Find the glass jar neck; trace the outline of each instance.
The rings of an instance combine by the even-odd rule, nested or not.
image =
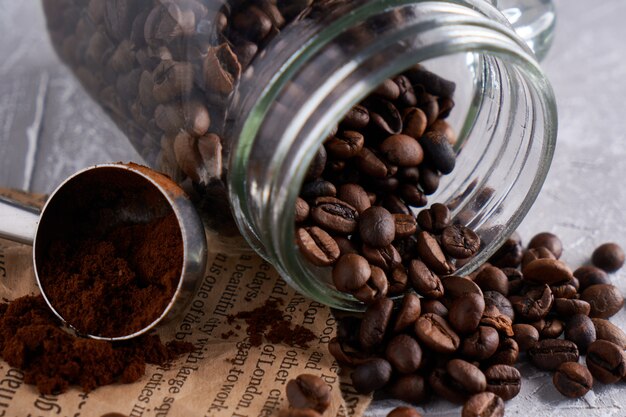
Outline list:
[[[477,228],[487,225],[498,234],[461,273],[468,271],[486,258],[518,224],[534,200],[547,173],[556,137],[556,112],[551,88],[526,44],[513,31],[502,14],[485,0],[407,1],[356,1],[348,7],[330,0],[324,10],[313,9],[281,33],[255,62],[244,76],[231,110],[227,135],[234,139],[229,152],[229,189],[235,217],[240,229],[252,247],[272,262],[283,276],[300,291],[329,305],[341,308],[357,308],[353,301],[314,277],[310,267],[298,255],[294,242],[294,206],[309,164],[326,137],[346,112],[383,81],[417,63],[462,53],[473,59],[477,84],[460,137],[476,136],[476,124],[501,123],[499,128],[489,132],[484,145],[473,152],[463,149],[470,143],[460,140],[457,151],[471,158],[464,169],[453,174],[431,201],[449,202],[465,193],[453,212],[457,215],[470,212],[463,221]],[[523,156],[515,164],[526,166],[534,175],[506,177],[510,184],[501,184],[479,208],[476,203],[488,185],[499,158],[509,153]],[[489,226],[489,214],[499,210],[507,215],[504,222]],[[524,131],[515,131],[520,113],[524,115]],[[498,142],[508,135],[514,135],[513,144]],[[502,100],[507,101],[500,112],[493,106]],[[502,165],[494,175],[502,175]]]

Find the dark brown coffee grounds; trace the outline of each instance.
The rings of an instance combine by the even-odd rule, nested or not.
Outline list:
[[[240,312],[235,315],[228,316],[228,323],[231,324],[237,319],[243,319],[247,325],[246,331],[250,338],[250,344],[253,346],[260,346],[263,342],[263,337],[272,344],[283,343],[293,347],[309,348],[308,343],[316,339],[316,335],[308,329],[299,325],[294,325],[283,317],[283,312],[277,307],[283,303],[281,299],[268,300],[261,306],[250,311]]]
[[[41,284],[51,303],[64,319],[81,333],[110,337],[129,335],[147,326],[160,316],[172,298],[178,284],[182,266],[183,254],[182,239],[174,213],[145,223],[116,225],[108,228],[98,235],[93,236],[93,226],[88,223],[79,226],[79,233],[65,236],[52,242],[41,266],[40,275]]]
[[[173,342],[164,345],[157,335],[146,335],[121,343],[115,343],[77,337],[67,332],[61,327],[62,323],[50,311],[42,296],[27,296],[16,299],[9,304],[0,304],[0,354],[9,365],[21,369],[24,373],[24,382],[35,385],[42,394],[54,394],[63,392],[71,385],[77,385],[87,392],[100,386],[115,383],[132,383],[144,375],[146,363],[165,365],[179,355],[193,351],[194,347],[191,343]]]

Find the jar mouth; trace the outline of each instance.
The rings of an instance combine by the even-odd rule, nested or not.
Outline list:
[[[475,60],[471,67],[476,70],[473,96],[459,136],[466,139],[459,142],[457,150],[461,159],[476,159],[469,162],[466,175],[451,174],[429,201],[451,203],[455,197],[464,196],[452,212],[467,225],[495,234],[475,258],[458,270],[456,274],[466,274],[485,261],[519,224],[534,201],[546,176],[553,154],[556,135],[556,110],[552,89],[526,46],[506,24],[503,16],[484,1],[471,1],[401,1],[363,7],[354,13],[364,12],[345,32],[337,31],[323,40],[318,39],[303,45],[295,60],[289,63],[256,103],[238,134],[239,140],[231,155],[230,190],[237,222],[249,243],[276,266],[283,277],[300,291],[335,308],[360,311],[364,306],[350,295],[338,292],[330,282],[330,268],[315,268],[300,255],[295,243],[295,226],[294,207],[308,167],[325,138],[348,110],[363,99],[382,82],[415,64],[445,57],[465,55]],[[478,127],[503,123],[505,111],[523,115],[521,131],[516,130],[517,117],[507,118],[504,129],[490,129],[487,144],[498,144],[491,149],[467,150]],[[345,44],[368,25],[374,17],[378,24],[388,22],[375,39],[360,39],[362,48],[349,49]],[[493,176],[507,171],[499,159],[514,156],[512,167],[517,171],[503,176],[513,184],[501,187],[499,192],[484,196]],[[506,138],[508,134],[520,135],[517,145],[497,143],[496,138]],[[488,221],[498,210],[506,216],[506,221]],[[299,96],[293,89],[302,84],[307,95]],[[317,73],[316,86],[306,80]],[[530,177],[521,174],[526,170],[534,171]],[[333,57],[341,62],[327,64]],[[505,89],[495,87],[506,81]],[[482,168],[480,162],[491,161]],[[277,138],[269,139],[273,131]],[[504,198],[509,201],[503,209]]]

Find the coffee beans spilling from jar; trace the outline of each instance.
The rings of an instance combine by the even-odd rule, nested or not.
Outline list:
[[[553,372],[554,387],[564,396],[574,398],[583,396],[593,388],[594,380],[611,385],[626,377],[626,334],[607,319],[623,308],[624,298],[605,271],[595,266],[587,265],[573,271],[560,259],[563,245],[557,236],[546,232],[534,237],[524,251],[519,235],[514,234],[490,260],[468,277],[442,276],[440,295],[410,292],[395,302],[384,296],[370,304],[362,316],[346,315],[338,318],[337,337],[328,344],[330,352],[342,366],[350,368],[354,388],[363,395],[380,390],[390,397],[416,404],[423,404],[433,395],[463,405],[462,416],[504,416],[504,402],[515,397],[521,390],[522,376],[515,366],[522,353],[538,369]],[[421,416],[412,407],[398,407],[389,416]],[[371,275],[371,266],[363,262],[363,276]],[[585,364],[578,363],[581,355],[586,353]]]

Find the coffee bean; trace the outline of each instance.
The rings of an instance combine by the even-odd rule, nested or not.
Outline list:
[[[534,327],[528,324],[515,324],[512,326],[514,334],[514,338],[518,344],[520,351],[526,351],[534,346],[538,341],[540,336],[538,330]]]
[[[435,131],[429,131],[419,138],[419,143],[422,147],[425,155],[437,170],[444,174],[448,174],[452,172],[455,166],[456,160],[456,156],[454,150],[443,134]]]
[[[385,357],[390,364],[392,365],[393,369],[402,374],[408,374],[416,372],[420,366],[422,359],[422,351],[417,341],[409,335],[403,334],[399,334],[390,340],[385,350]]]
[[[323,379],[318,376],[310,374],[301,374],[295,379],[289,380],[286,387],[286,393],[290,406],[296,408],[311,408],[322,414],[330,406],[331,400],[331,392],[330,388]]]
[[[381,143],[380,150],[383,156],[391,163],[400,167],[418,166],[424,159],[424,153],[418,141],[411,136],[400,134],[390,136]]]
[[[316,226],[307,228],[299,228],[296,233],[298,245],[301,253],[313,264],[319,266],[328,266],[333,264],[340,256],[340,250],[335,240],[327,233]]]
[[[386,416],[389,417],[422,417],[422,415],[416,410],[410,407],[398,407],[394,409]],[[395,395],[394,398],[396,398]]]
[[[349,239],[343,236],[335,236],[334,239],[336,242],[340,250],[340,254],[342,255],[350,253],[357,254],[358,254],[358,247]]]
[[[556,370],[563,362],[577,362],[579,358],[579,352],[577,347],[572,341],[557,339],[544,339],[546,340],[541,340],[528,350],[528,356],[533,364],[538,368],[542,370]]]
[[[477,330],[463,340],[461,347],[461,352],[463,356],[473,360],[482,361],[492,356],[497,350],[499,343],[499,338],[498,333],[494,328],[485,326],[479,326]]]
[[[588,302],[581,300],[573,299],[555,298],[554,302],[553,309],[558,315],[565,318],[570,317],[577,314],[581,314],[587,316],[589,315],[591,308],[590,304]]]
[[[412,214],[393,214],[394,221],[395,225],[395,238],[401,238],[408,237],[412,235],[416,232],[417,228],[417,224],[416,219]]]
[[[203,80],[207,90],[225,96],[233,92],[235,86],[241,75],[242,67],[237,56],[227,42],[215,47],[209,47],[205,58],[203,62],[202,71],[204,75]]]
[[[357,254],[345,254],[340,257],[333,268],[332,272],[332,276],[335,286],[339,291],[350,292],[357,290],[365,284],[371,275],[371,268],[367,260],[363,257]]]
[[[409,403],[418,404],[425,402],[428,397],[428,388],[423,377],[418,374],[411,374],[407,375],[401,375],[397,378],[387,387],[388,391],[392,398],[407,402]]]
[[[475,294],[468,294],[454,300],[449,310],[448,320],[452,327],[458,332],[462,334],[472,333],[476,330],[481,319],[485,308],[485,303],[482,296]]]
[[[361,394],[368,394],[385,386],[390,379],[392,372],[392,366],[385,360],[378,357],[356,367],[351,374],[351,380],[356,391]]]
[[[603,284],[611,284],[611,281],[607,273],[601,269],[594,266],[582,266],[574,271],[573,276],[578,279],[580,286],[580,290],[583,290],[592,285]]]
[[[187,62],[178,62],[171,60],[163,60],[156,68],[153,73],[153,96],[158,103],[166,103],[178,97],[185,96],[191,93],[194,81],[192,64]]]
[[[596,340],[596,332],[592,321],[587,315],[581,314],[573,314],[567,322],[565,329],[565,339],[569,340],[575,343],[581,353],[586,353],[588,346]]]
[[[531,323],[539,332],[541,338],[557,338],[564,332],[565,325],[562,321],[554,318],[552,319],[548,318],[544,320],[543,319],[533,323]]]
[[[592,254],[591,258],[593,265],[606,271],[607,272],[614,272],[620,269],[624,265],[625,259],[625,254],[623,249],[616,243],[605,243],[596,248]]]
[[[503,400],[496,395],[490,392],[484,392],[475,395],[468,399],[464,405],[462,411],[462,417],[503,417],[505,409]]]
[[[420,298],[414,293],[411,292],[406,294],[403,298],[401,307],[396,316],[393,328],[393,333],[398,333],[413,325],[419,317],[421,313],[421,305]]]
[[[433,299],[427,299],[425,298],[421,300],[422,314],[433,314],[438,315],[445,318],[448,316],[448,309],[440,301]]]
[[[434,203],[429,209],[420,211],[417,217],[417,221],[421,229],[428,232],[438,234],[450,224],[450,211],[445,205],[438,203]]]
[[[439,187],[441,175],[438,172],[436,168],[431,166],[424,161],[419,167],[419,184],[421,189],[425,195],[431,195],[435,193]]]
[[[401,184],[399,190],[400,195],[404,200],[408,204],[414,207],[424,207],[427,203],[427,198],[424,194],[416,185],[410,184]]]
[[[408,215],[412,213],[408,206],[403,202],[401,198],[392,194],[388,194],[382,201],[382,206],[386,208],[390,213],[395,214],[404,214]]]
[[[576,398],[584,396],[593,386],[593,377],[587,368],[575,362],[565,362],[558,367],[553,377],[553,382],[556,389],[565,396],[571,398]]]
[[[434,73],[427,70],[421,65],[418,64],[408,70],[405,74],[409,79],[413,85],[420,85],[424,88],[431,94],[442,97],[451,97],[454,93],[456,86],[454,82],[445,79]]]
[[[417,259],[411,261],[409,268],[409,278],[412,286],[418,293],[427,298],[431,298],[435,299],[443,296],[444,290],[440,278],[436,275],[421,261]]]
[[[364,145],[364,136],[359,132],[347,130],[348,131],[343,131],[336,135],[326,142],[326,148],[328,152],[333,158],[344,159],[348,159],[357,155],[362,149]]]
[[[537,259],[530,262],[522,268],[522,272],[526,280],[541,284],[553,284],[561,282],[565,282],[571,280],[573,276],[572,272],[567,265],[560,261],[555,259],[547,259]]]
[[[558,285],[551,285],[550,288],[552,292],[555,299],[571,299],[578,296],[578,292],[574,286],[570,284],[562,284]]]
[[[595,318],[609,318],[621,310],[624,304],[624,299],[619,289],[613,285],[609,284],[597,284],[589,287],[584,290],[581,295],[582,300],[587,302],[591,305],[590,317]]]
[[[485,308],[483,315],[480,321],[481,325],[489,326],[494,328],[500,333],[508,337],[512,337],[514,335],[512,327],[512,320],[507,316],[503,314],[494,306],[490,306]]]
[[[548,249],[558,260],[561,256],[563,248],[561,240],[555,235],[551,233],[547,232],[543,232],[536,235],[531,239],[528,245],[528,249],[535,249],[540,247],[544,247]]]
[[[403,134],[410,136],[416,139],[420,138],[424,133],[427,127],[428,123],[427,117],[425,113],[420,109],[415,107],[411,107],[406,109],[403,113]]]
[[[299,197],[296,199],[295,214],[295,221],[298,223],[304,222],[308,217],[309,216],[310,208],[307,202],[303,199]]]
[[[381,248],[375,248],[363,243],[361,252],[364,257],[372,264],[377,266],[389,272],[399,266],[402,260],[399,253],[392,244]]]
[[[461,388],[465,393],[472,394],[484,391],[487,385],[486,379],[484,373],[476,366],[466,361],[459,359],[452,359],[446,364],[446,369],[452,383],[456,386]]]
[[[377,248],[388,246],[393,240],[395,236],[395,224],[394,217],[385,208],[378,206],[372,206],[362,212],[359,218],[359,233],[364,243]]]
[[[374,178],[383,178],[387,177],[388,171],[387,165],[368,147],[363,147],[354,159],[359,169],[365,174]]]
[[[616,382],[623,378],[626,374],[626,355],[621,347],[605,340],[597,340],[588,347],[586,359],[586,364],[594,378],[605,384],[611,384]]]
[[[476,276],[475,281],[484,292],[489,291],[495,291],[505,296],[508,294],[509,288],[509,284],[508,277],[498,268],[491,266],[487,266]]]
[[[388,294],[391,296],[399,295],[405,293],[408,286],[408,275],[406,270],[404,266],[401,265],[396,267],[391,271],[391,275],[389,277],[389,285]]]
[[[402,75],[399,75],[393,78],[393,80],[397,85],[399,87],[400,93],[398,100],[403,106],[415,106],[417,103],[416,95],[410,80],[406,76]]]
[[[489,260],[489,261],[493,266],[501,268],[508,267],[516,268],[521,264],[523,253],[523,249],[520,236],[515,232],[505,241]]]
[[[467,227],[459,225],[453,225],[445,228],[442,233],[442,247],[447,254],[458,259],[463,259],[471,257],[477,252],[480,247],[480,239],[477,234]]]
[[[446,370],[441,368],[436,368],[430,375],[428,379],[429,384],[436,395],[456,404],[461,404],[467,400],[468,394],[454,384]]]
[[[402,118],[397,108],[390,102],[381,98],[369,98],[365,100],[364,105],[369,110],[370,116],[370,121],[369,125],[377,134],[386,135],[386,136],[400,133],[403,127]]]
[[[357,228],[359,216],[357,210],[348,204],[334,197],[319,197],[315,200],[315,204],[311,211],[311,216],[316,223],[325,228],[336,232],[348,234],[354,232]]]
[[[381,344],[385,336],[392,312],[393,306],[393,301],[388,298],[382,298],[369,305],[364,314],[359,331],[359,339],[361,347],[366,351],[371,351]]]
[[[449,326],[443,317],[433,314],[424,314],[416,321],[415,328],[415,333],[420,341],[429,348],[439,353],[452,353],[458,349],[460,344],[460,338]]]
[[[476,294],[482,297],[483,293],[476,283],[470,279],[466,277],[454,276],[446,276],[441,278],[441,281],[445,290],[445,293],[448,298],[453,299],[463,296],[467,294]]]
[[[335,197],[337,193],[336,187],[330,182],[319,179],[314,181],[308,182],[304,184],[300,192],[300,196],[304,199],[309,201],[313,201],[320,197]]]
[[[506,275],[509,281],[509,295],[516,295],[520,293],[524,284],[523,279],[523,274],[519,270],[512,268],[501,268],[502,272]]]
[[[388,100],[393,101],[400,97],[400,89],[398,85],[391,79],[386,79],[373,90],[372,94],[376,95]]]
[[[365,128],[369,123],[370,119],[369,112],[366,108],[361,105],[356,105],[351,108],[341,121],[341,125],[346,129],[353,130],[359,130]]]
[[[490,367],[485,371],[485,375],[487,383],[486,390],[495,394],[507,401],[518,395],[521,389],[521,374],[517,369],[510,365],[498,364]]]
[[[508,317],[513,321],[515,319],[515,315],[513,307],[511,303],[508,298],[507,298],[499,292],[493,291],[485,291],[484,294],[485,306],[495,306],[500,312]]]
[[[523,296],[513,296],[509,298],[514,308],[517,315],[527,321],[535,321],[544,318],[550,310],[553,303],[553,297],[550,288],[546,285],[538,287],[536,287],[530,290]]]
[[[366,304],[371,304],[376,300],[387,296],[389,283],[384,271],[377,266],[371,265],[371,275],[366,284],[352,293],[353,296],[358,300]]]
[[[444,275],[451,273],[453,268],[448,262],[438,242],[432,235],[427,232],[422,231],[417,234],[417,250],[420,257],[425,264],[437,274]]]
[[[591,319],[596,331],[596,339],[601,340],[605,340],[613,343],[619,346],[623,349],[626,349],[626,333],[619,327],[615,325],[609,321],[605,319],[595,318]]]
[[[519,355],[519,348],[517,342],[512,338],[505,338],[500,340],[500,344],[495,354],[492,355],[489,359],[489,363],[494,364],[498,364],[513,365],[517,362]]]
[[[337,198],[347,203],[353,207],[361,214],[371,206],[369,198],[365,190],[360,185],[352,183],[348,183],[340,186],[337,191]]]
[[[348,366],[354,367],[362,364],[372,359],[370,356],[362,352],[353,351],[346,348],[345,344],[343,344],[336,338],[334,338],[329,341],[328,347],[329,353],[341,364]]]
[[[311,181],[319,178],[322,174],[327,161],[327,153],[325,148],[323,146],[319,148],[310,164],[305,177],[305,181]]]
[[[264,39],[269,34],[272,29],[272,23],[269,17],[261,10],[255,6],[251,6],[244,8],[242,12],[236,14],[233,18],[233,26],[239,33],[252,42],[258,43]]]

